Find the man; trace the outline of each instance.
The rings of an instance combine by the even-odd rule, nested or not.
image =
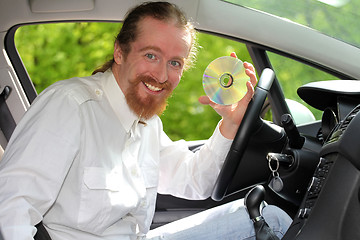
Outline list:
[[[15,130],[0,165],[0,227],[6,240],[32,239],[37,230],[33,226],[42,221],[53,240],[84,239],[88,240],[109,239],[127,239],[146,238],[153,217],[157,192],[169,194],[190,199],[203,199],[209,197],[223,161],[253,93],[256,79],[253,67],[249,64],[244,64],[250,80],[247,84],[248,93],[240,102],[232,106],[221,106],[212,102],[206,97],[201,97],[200,102],[211,106],[223,117],[211,138],[197,153],[193,153],[181,142],[173,142],[164,134],[159,116],[166,106],[166,100],[178,83],[193,51],[194,30],[176,6],[163,2],[142,4],[129,13],[115,43],[113,60],[91,77],[77,78],[59,82],[45,90],[35,101]],[[229,232],[234,237],[253,236],[252,224],[242,208],[236,211],[225,210],[239,221]],[[179,239],[198,239],[209,234],[209,230],[199,232],[198,225],[182,230]],[[284,226],[278,224],[274,227],[282,235],[289,223],[288,216],[276,208],[272,215],[278,222],[285,222]],[[176,239],[176,233],[171,233],[164,228],[164,232],[153,234],[153,238]],[[211,239],[227,239],[222,233],[217,235],[212,227]],[[224,224],[228,218],[225,212],[220,213],[225,216]]]

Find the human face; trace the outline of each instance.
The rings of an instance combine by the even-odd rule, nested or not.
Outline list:
[[[191,45],[191,34],[184,29],[178,27],[172,22],[164,22],[148,17],[139,22],[139,33],[136,41],[131,43],[131,49],[129,53],[125,58],[119,45],[115,44],[113,72],[118,84],[125,95],[128,104],[135,113],[145,119],[151,118],[154,114],[160,114],[166,108],[166,101],[180,81],[185,61],[188,56]]]

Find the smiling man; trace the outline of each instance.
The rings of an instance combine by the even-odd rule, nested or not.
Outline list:
[[[129,12],[115,41],[114,58],[89,77],[75,78],[58,82],[41,93],[18,125],[8,145],[0,165],[0,219],[0,228],[6,240],[32,239],[36,232],[35,225],[42,221],[52,240],[84,239],[89,240],[112,239],[242,239],[255,236],[251,221],[243,208],[237,202],[206,212],[211,218],[200,222],[196,217],[189,220],[174,232],[172,227],[164,226],[148,234],[154,213],[157,192],[189,199],[204,199],[210,196],[218,174],[249,102],[253,96],[256,79],[253,66],[245,63],[246,72],[251,80],[247,84],[248,92],[241,101],[231,106],[216,105],[205,96],[200,98],[200,102],[212,106],[222,117],[212,136],[198,152],[192,153],[183,142],[172,142],[163,131],[159,115],[164,111],[167,99],[178,84],[184,70],[190,63],[193,55],[195,30],[176,6],[165,2],[143,3]],[[270,206],[264,210],[268,223],[280,238],[290,224],[290,218],[278,208]]]
[[[138,27],[138,33],[137,40],[131,44],[131,49],[129,54],[124,53],[118,41],[115,44],[114,57],[115,63],[112,68],[116,80],[122,91],[125,95],[130,108],[141,118],[148,119],[157,114],[161,114],[166,106],[166,100],[178,84],[180,80],[185,62],[189,54],[191,48],[192,40],[191,36],[187,30],[176,27],[174,22],[169,24],[149,17],[142,19]]]

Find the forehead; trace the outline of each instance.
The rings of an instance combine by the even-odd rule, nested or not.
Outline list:
[[[190,32],[186,29],[178,26],[175,21],[169,21],[171,22],[157,20],[150,17],[146,17],[139,22],[138,27],[138,35],[136,41],[134,42],[138,47],[145,48],[149,46],[155,47],[159,48],[168,53],[172,53],[185,58],[188,56],[191,46],[192,42],[192,37]]]

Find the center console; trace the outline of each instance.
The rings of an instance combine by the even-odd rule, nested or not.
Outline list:
[[[360,139],[358,135],[360,132],[360,105],[358,105],[334,128],[325,142],[320,153],[320,159],[309,186],[298,212],[292,224],[283,239],[296,239],[313,240],[324,239],[328,240],[337,239],[360,239]]]

